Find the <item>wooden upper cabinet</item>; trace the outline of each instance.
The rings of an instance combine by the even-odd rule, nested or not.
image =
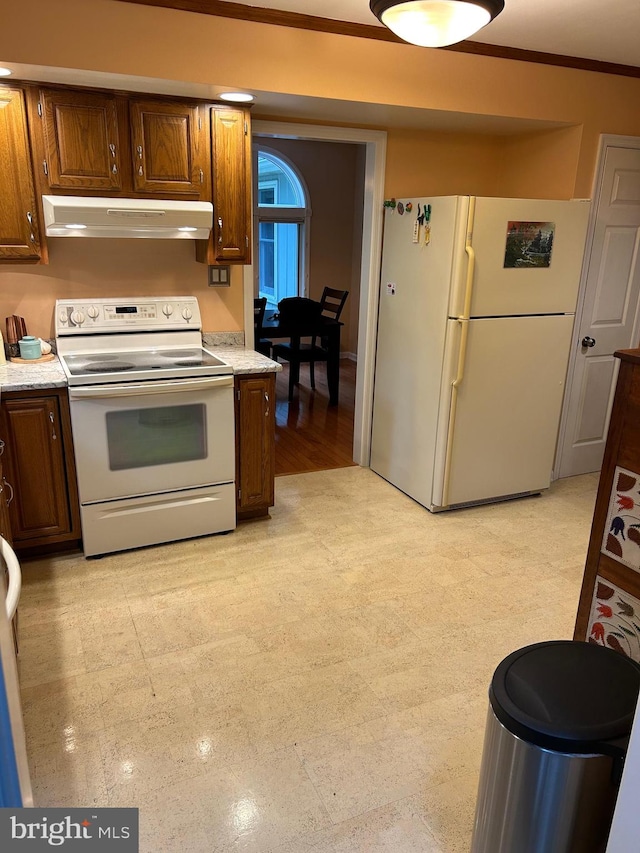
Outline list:
[[[212,234],[214,259],[219,262],[234,261],[250,262],[250,230],[251,216],[250,201],[251,163],[249,115],[246,109],[213,106],[212,111],[212,151],[214,226]]]
[[[40,94],[40,110],[42,114],[45,152],[45,171],[50,188],[70,190],[96,190],[117,192],[122,189],[121,158],[117,104],[116,98],[112,95],[91,92],[58,90],[42,90]]]
[[[211,200],[209,134],[204,107],[194,104],[148,100],[130,100],[130,113],[132,141],[134,191],[144,193],[156,193],[165,195],[188,194],[200,200]]]
[[[20,89],[1,89],[0,96],[3,102],[8,101],[8,105],[0,107],[0,260],[6,261],[27,260],[39,260],[41,249],[33,177],[27,131],[24,94]]]

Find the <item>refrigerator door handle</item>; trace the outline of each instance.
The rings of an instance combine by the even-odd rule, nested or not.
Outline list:
[[[450,481],[452,452],[457,408],[458,389],[464,379],[464,373],[472,296],[475,270],[475,254],[472,243],[476,198],[471,196],[469,203],[465,249],[468,259],[464,305],[462,314],[456,318],[461,327],[461,334],[459,347],[456,377],[452,383],[452,387],[446,447],[443,486],[443,506],[448,506],[449,485]]]

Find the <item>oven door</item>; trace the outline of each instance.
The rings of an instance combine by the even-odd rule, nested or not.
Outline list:
[[[233,482],[235,469],[233,376],[217,376],[208,378],[71,387],[69,393],[80,502],[84,504],[120,498],[154,494],[214,484]]]

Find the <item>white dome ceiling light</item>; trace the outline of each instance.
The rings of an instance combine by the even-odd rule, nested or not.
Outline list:
[[[419,46],[430,47],[442,47],[462,41],[472,35],[491,21],[504,9],[504,0],[370,0],[370,9],[380,21],[403,40]]]

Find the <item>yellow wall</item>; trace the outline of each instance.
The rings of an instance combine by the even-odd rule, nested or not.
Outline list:
[[[191,242],[176,240],[58,238],[49,240],[50,265],[9,265],[0,267],[0,324],[4,328],[4,318],[12,314],[24,316],[29,334],[47,338],[52,337],[55,298],[83,298],[117,296],[162,295],[193,295],[198,298],[203,320],[203,328],[208,331],[234,331],[242,328],[242,267],[232,269],[232,287],[213,288],[207,287],[207,266],[194,261],[194,248]]]
[[[0,61],[74,68],[204,84],[243,88],[451,113],[473,122],[476,116],[508,118],[565,125],[559,129],[523,133],[515,137],[389,129],[386,188],[388,195],[465,193],[575,197],[590,197],[599,136],[606,133],[640,136],[640,79],[617,76],[299,30],[104,0],[3,0],[0,34]],[[61,273],[56,256],[68,250],[53,247],[50,271],[27,268],[2,268],[0,275],[3,311],[11,313],[25,303],[55,298],[63,280],[82,287],[89,279],[99,291],[121,286],[113,283],[113,251],[102,248],[90,256],[83,248],[75,260],[65,259]],[[228,293],[206,291],[206,324],[211,330],[242,327],[241,277],[236,270]],[[204,295],[204,267],[199,274],[187,259],[175,268],[177,281]],[[166,270],[140,248],[147,260],[138,279],[153,287]],[[63,270],[73,266],[73,277]]]

